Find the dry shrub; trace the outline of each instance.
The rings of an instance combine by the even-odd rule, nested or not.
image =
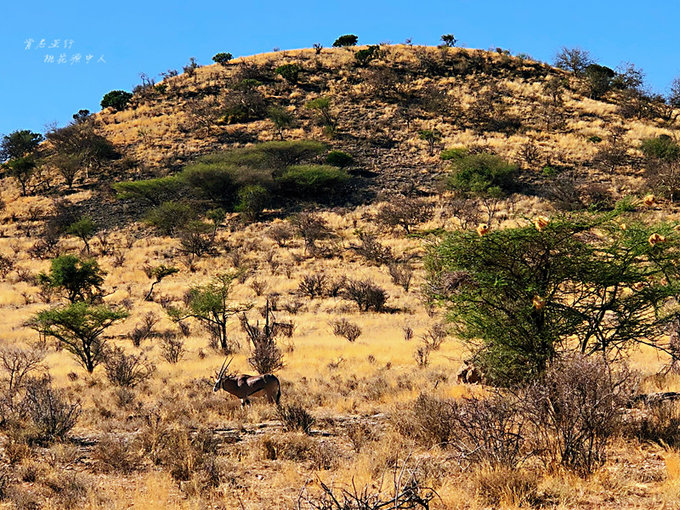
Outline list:
[[[133,331],[128,335],[135,347],[140,347],[142,341],[150,338],[155,335],[154,328],[159,320],[158,316],[152,312],[148,312],[144,317],[141,323],[137,324]]]
[[[98,470],[106,473],[115,472],[129,474],[142,468],[143,466],[143,457],[140,443],[118,436],[109,434],[102,437],[93,449],[92,456]]]
[[[281,247],[285,247],[290,239],[294,238],[294,231],[292,227],[289,223],[281,222],[283,223],[275,223],[267,230],[266,234],[269,238],[273,240]]]
[[[375,235],[363,232],[359,232],[359,237],[361,244],[359,245],[352,246],[352,249],[368,261],[378,266],[385,265],[392,263],[394,258],[391,248],[383,246],[377,239]]]
[[[259,450],[261,457],[268,460],[288,460],[296,462],[309,462],[313,469],[328,470],[337,467],[340,460],[340,453],[332,443],[320,442],[303,433],[297,432],[290,432],[281,434],[262,436],[258,442]]]
[[[519,395],[523,405],[523,413],[531,423],[533,448],[550,468],[561,465],[582,475],[588,475],[605,462],[608,445],[612,437],[622,431],[622,420],[625,408],[630,401],[635,384],[635,378],[625,365],[613,366],[598,356],[577,355],[556,362],[547,371],[544,377],[530,386]]]
[[[433,215],[433,206],[424,199],[400,196],[395,196],[390,203],[383,205],[379,210],[375,218],[381,224],[392,229],[402,227],[407,234],[411,232],[414,227],[431,219]]]
[[[526,420],[519,412],[519,404],[516,400],[499,394],[495,394],[485,399],[463,399],[458,401],[434,398],[421,394],[408,411],[395,420],[395,425],[400,432],[426,446],[442,445],[455,451],[457,460],[461,467],[466,468],[473,464],[485,463],[496,466],[505,466],[514,467],[522,460]]]
[[[537,474],[528,471],[503,467],[484,468],[477,471],[472,478],[472,484],[476,493],[486,505],[496,508],[500,506],[516,507],[533,506],[538,502],[538,486],[539,478]]]
[[[62,471],[47,477],[43,482],[53,493],[57,503],[57,507],[65,509],[82,508],[84,503],[92,489],[92,480],[79,473]]]
[[[45,378],[41,380],[32,380],[27,383],[24,401],[24,406],[36,429],[36,440],[40,443],[48,443],[57,439],[62,440],[75,425],[81,413],[81,406],[79,402],[73,403],[67,400],[63,391],[52,389],[50,380]]]
[[[372,308],[377,312],[383,311],[385,303],[388,297],[386,291],[369,280],[356,280],[348,279],[345,288],[346,297],[355,302],[358,306],[360,311],[367,311]]]
[[[441,346],[448,334],[446,327],[442,324],[436,324],[429,328],[426,333],[421,336],[423,343],[427,348],[434,351],[439,350]]]
[[[390,275],[394,284],[402,287],[404,291],[408,292],[410,287],[413,276],[413,271],[412,267],[405,263],[397,263],[395,262],[388,265]]]
[[[369,424],[360,422],[351,423],[347,426],[346,431],[347,436],[351,443],[354,450],[358,453],[368,444],[376,439],[374,430]]]
[[[161,336],[160,340],[161,352],[164,359],[170,363],[175,364],[179,362],[183,357],[185,353],[184,341],[177,337],[177,334],[171,331],[166,331]]]
[[[277,406],[277,415],[287,430],[292,431],[301,431],[307,434],[311,433],[311,428],[315,421],[314,417],[300,404],[290,404]]]
[[[362,333],[361,328],[357,324],[353,323],[346,319],[342,318],[331,322],[333,330],[334,335],[338,336],[343,337],[350,342],[354,342]]]
[[[327,278],[325,274],[321,272],[304,275],[298,286],[297,292],[301,295],[307,296],[311,299],[314,299],[315,297],[319,297],[323,294]]]
[[[108,352],[104,364],[107,377],[110,382],[116,386],[132,388],[141,383],[146,381],[152,376],[156,369],[155,365],[142,353],[138,355],[127,355],[121,347],[115,347]]]
[[[640,409],[633,410],[633,414],[629,417],[625,427],[626,435],[634,437],[641,441],[651,442],[670,447],[676,447],[680,445],[680,403],[671,401],[662,401],[648,405]]]

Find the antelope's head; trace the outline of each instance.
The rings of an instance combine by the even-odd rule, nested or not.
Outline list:
[[[219,391],[223,379],[227,373],[227,370],[233,358],[228,361],[226,357],[219,372],[216,372],[216,376],[215,383],[213,388],[213,392]]]

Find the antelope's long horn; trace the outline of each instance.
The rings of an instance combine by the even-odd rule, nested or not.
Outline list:
[[[225,369],[225,365],[227,362],[228,357],[227,359],[226,357],[218,373],[218,378],[221,378]]]

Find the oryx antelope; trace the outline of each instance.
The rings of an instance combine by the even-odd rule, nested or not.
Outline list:
[[[213,390],[215,393],[221,389],[239,398],[242,405],[250,404],[249,397],[254,396],[266,396],[268,402],[279,404],[281,395],[280,383],[277,377],[272,374],[268,374],[253,376],[245,374],[235,375],[228,374],[227,370],[231,362],[226,360],[217,374]]]

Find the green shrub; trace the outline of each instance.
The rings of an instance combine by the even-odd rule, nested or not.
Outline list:
[[[299,75],[302,70],[301,66],[297,64],[285,64],[276,68],[275,72],[281,76],[290,83],[297,83],[298,81]]]
[[[237,190],[237,186],[235,182],[235,175],[238,171],[232,166],[217,164],[211,164],[200,161],[184,168],[179,178],[192,189],[199,191],[202,195],[219,204],[232,205]]]
[[[113,188],[117,193],[119,198],[136,200],[145,202],[151,205],[159,205],[164,202],[173,199],[184,186],[180,180],[174,177],[167,177],[125,182],[114,183]]]
[[[588,140],[589,142],[594,143],[598,143],[602,142],[602,138],[601,137],[597,135],[594,135],[588,138]]]
[[[162,204],[149,210],[145,217],[145,221],[156,228],[164,235],[172,235],[176,233],[191,221],[197,218],[197,214],[191,206],[185,202],[173,201],[169,201]]]
[[[233,57],[231,53],[225,52],[222,52],[215,54],[212,58],[213,61],[223,66],[227,65],[229,61],[231,61]]]
[[[358,41],[358,36],[351,34],[346,34],[348,35],[343,35],[337,38],[333,43],[333,47],[345,47],[356,46]]]
[[[663,134],[655,138],[644,139],[641,143],[641,150],[647,159],[655,159],[661,161],[668,162],[677,161],[680,157],[680,146],[668,135]]]
[[[350,178],[345,170],[327,165],[297,165],[288,167],[278,179],[283,190],[296,196],[319,198],[318,193],[327,193],[336,190],[346,182]]]
[[[38,276],[38,283],[45,287],[62,291],[70,302],[83,301],[90,301],[101,292],[101,286],[104,280],[105,272],[101,270],[96,260],[82,260],[73,255],[65,255],[52,259],[50,273],[41,272]]]
[[[331,150],[326,157],[326,163],[329,165],[342,168],[350,166],[354,163],[354,158],[349,154],[339,150]]]
[[[260,185],[248,185],[241,188],[238,193],[238,202],[235,208],[236,211],[243,213],[245,217],[252,220],[256,219],[266,206],[269,199],[269,193],[267,189]]]
[[[376,59],[380,54],[380,45],[370,45],[368,48],[360,50],[355,53],[355,59],[359,65],[366,65],[372,60]]]
[[[129,102],[132,98],[132,94],[129,92],[121,90],[115,90],[109,92],[103,96],[103,98],[100,104],[102,108],[111,107],[119,111],[125,109]]]
[[[440,156],[442,160],[449,161],[456,161],[464,158],[468,156],[469,150],[465,147],[457,147],[449,149],[442,151]]]
[[[453,189],[475,193],[489,193],[497,190],[508,191],[514,184],[514,178],[517,173],[517,167],[498,156],[484,153],[457,158],[453,163],[454,170],[448,179],[448,186]]]

